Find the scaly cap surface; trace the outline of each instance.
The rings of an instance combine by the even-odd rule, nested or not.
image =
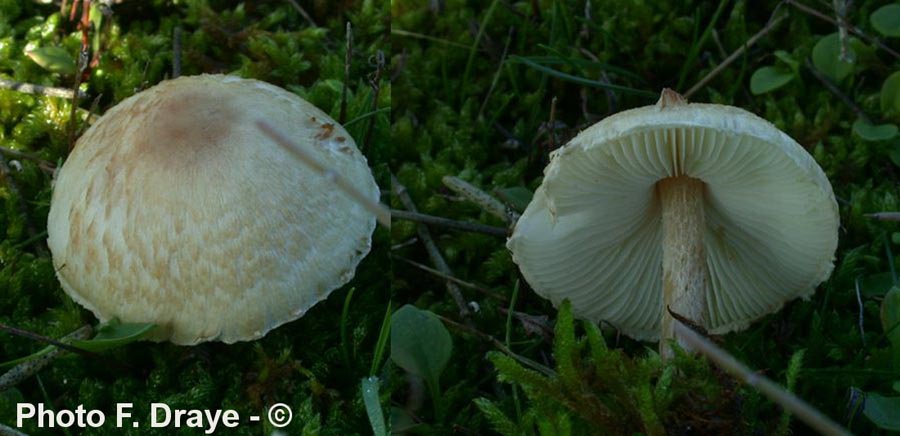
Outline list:
[[[132,96],[108,111],[81,137],[56,178],[48,222],[49,245],[60,282],[67,293],[103,321],[116,317],[125,322],[149,322],[157,324],[153,339],[188,344],[216,340],[228,343],[259,338],[275,327],[295,319],[353,277],[356,266],[370,250],[375,217],[259,132],[253,121],[262,119],[283,131],[377,202],[380,194],[365,160],[346,131],[325,113],[291,93],[267,83],[220,75],[201,75],[170,80]]]

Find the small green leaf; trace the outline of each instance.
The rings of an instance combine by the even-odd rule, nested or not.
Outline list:
[[[852,127],[853,132],[863,139],[869,141],[882,141],[894,138],[898,132],[898,127],[893,124],[888,124],[874,125],[862,119],[857,119],[854,123]]]
[[[397,365],[407,371],[424,379],[430,390],[436,413],[440,419],[441,411],[439,378],[451,355],[452,349],[452,340],[449,333],[440,320],[432,313],[407,304],[400,308],[392,315],[391,324],[391,360]]]
[[[63,74],[68,75],[76,73],[75,59],[64,49],[60,47],[50,47],[42,47],[29,51],[27,54],[32,60],[45,69],[53,73]]]
[[[833,33],[820,39],[813,48],[812,55],[812,60],[815,67],[834,81],[841,81],[853,72],[854,64],[840,59],[841,47],[841,43],[838,33]],[[852,56],[856,56],[852,45],[848,40],[848,50]]]
[[[361,379],[361,387],[362,395],[367,414],[374,436],[387,436],[388,433],[384,418],[379,396],[379,379],[373,376]]]
[[[391,320],[391,358],[397,365],[411,373],[427,379],[437,379],[449,360],[452,349],[452,340],[449,333],[440,320],[432,313],[426,310],[421,310],[411,305],[405,305],[394,313]]]
[[[865,398],[864,413],[875,425],[883,429],[894,431],[900,431],[900,397],[886,397],[873,393],[867,393]]]
[[[881,89],[880,96],[881,110],[887,115],[892,112],[900,115],[900,70],[891,74],[884,82]]]
[[[93,352],[98,352],[120,347],[141,339],[155,327],[155,324],[145,323],[121,323],[114,319],[109,322],[99,327],[97,335],[93,338],[89,340],[72,340],[71,344],[82,349]]]
[[[870,21],[872,25],[877,31],[885,36],[892,37],[900,37],[900,4],[888,4],[874,11],[870,16]]]
[[[750,86],[751,92],[755,95],[763,94],[779,88],[785,85],[791,81],[794,75],[791,72],[772,66],[766,66],[758,69],[751,75]]]
[[[524,187],[517,186],[517,187],[506,188],[494,190],[498,197],[503,201],[510,205],[514,209],[519,212],[523,212],[533,197],[533,193],[528,189]]]

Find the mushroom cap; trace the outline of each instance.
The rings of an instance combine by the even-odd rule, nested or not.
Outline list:
[[[641,340],[658,340],[663,306],[662,275],[663,232],[656,183],[666,177],[689,176],[704,181],[704,248],[709,277],[704,327],[716,335],[743,329],[756,319],[778,310],[785,302],[798,297],[808,298],[832,272],[839,222],[838,207],[825,173],[801,146],[770,123],[740,108],[710,104],[669,104],[665,91],[659,104],[617,113],[586,129],[552,155],[542,183],[506,243],[526,280],[537,293],[559,305],[563,299],[570,299],[574,314],[594,322],[606,321],[629,336]]]
[[[56,177],[48,221],[49,245],[58,277],[65,292],[103,321],[116,317],[122,321],[156,323],[151,339],[187,345],[207,341],[236,342],[260,338],[273,328],[302,316],[305,311],[352,278],[357,265],[370,250],[376,217],[258,131],[254,120],[263,119],[292,138],[376,202],[380,193],[364,158],[348,133],[329,116],[298,96],[265,82],[222,75],[200,75],[171,79],[126,99],[105,113],[79,140]]]

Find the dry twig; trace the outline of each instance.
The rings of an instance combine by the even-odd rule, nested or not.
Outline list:
[[[866,217],[875,219],[881,221],[900,221],[900,212],[878,212],[876,213],[865,214]]]
[[[850,64],[855,61],[853,54],[849,48],[849,41],[846,17],[850,1],[844,0],[833,0],[832,4],[836,15],[836,20],[838,28],[840,51],[839,59]]]
[[[741,47],[736,50],[686,92],[683,95],[687,100],[695,93],[723,71],[732,63],[736,60],[748,49],[757,43],[756,42],[774,29],[787,15],[778,15],[782,3],[778,4],[773,12],[767,24],[762,29],[747,40]]]
[[[452,271],[441,254],[428,229],[425,224],[419,223],[417,226],[417,232],[434,266],[442,273],[448,276],[453,276]],[[395,175],[391,174],[391,179],[392,191],[397,197],[408,211],[413,212],[418,212],[416,207],[408,193],[405,186],[401,184]],[[446,284],[446,289],[457,305],[459,310],[460,316],[467,320],[470,313],[462,293],[457,284],[447,279]]]
[[[488,341],[502,352],[521,363],[549,377],[556,377],[555,371],[548,367],[523,356],[517,354],[513,352],[503,343],[489,334],[482,332],[470,326],[464,325],[446,317],[436,314],[442,321],[452,326],[473,334]]]
[[[391,255],[392,258],[398,259],[424,271],[446,280],[459,284],[461,286],[476,290],[498,300],[505,302],[509,300],[504,296],[493,291],[486,287],[465,281],[444,273],[420,263],[414,261],[400,256]]]
[[[865,113],[851,98],[841,91],[839,87],[833,83],[819,71],[815,67],[807,58],[805,64],[806,68],[811,72],[814,77],[822,83],[825,87],[827,89],[839,98],[860,118],[868,123],[872,123],[870,119]]]
[[[67,345],[65,348],[55,344],[57,347],[49,352],[36,358],[25,361],[15,366],[1,376],[0,377],[0,392],[15,386],[22,381],[30,377],[45,367],[57,357],[65,351],[79,350],[79,352],[85,352],[79,348],[68,346],[64,341],[72,339],[86,339],[92,334],[92,329],[90,325],[85,325],[62,338],[59,344]]]
[[[60,349],[86,356],[92,357],[96,354],[65,343],[49,337],[0,323],[0,330],[22,337],[46,343],[54,346]],[[73,334],[80,331],[80,329],[73,333]],[[90,329],[90,325],[86,327]]]
[[[457,194],[461,195],[470,201],[481,207],[485,211],[505,221],[507,224],[512,225],[517,221],[520,215],[492,196],[471,184],[459,178],[452,176],[444,176],[441,181],[450,189]]]
[[[846,29],[850,32],[866,40],[870,43],[874,44],[897,59],[900,59],[900,53],[899,53],[879,40],[864,33],[859,29],[851,24],[847,23]],[[839,25],[836,20],[814,9],[795,0],[785,0],[785,2],[803,12],[820,19],[831,23],[835,25]]]
[[[52,87],[23,83],[5,79],[0,79],[0,88],[12,90],[23,93],[70,99],[74,97],[75,93],[73,90],[64,88]],[[85,94],[83,92],[79,91],[79,94],[82,98]]]
[[[745,365],[738,361],[724,350],[680,322],[675,321],[672,326],[677,336],[684,338],[692,348],[699,351],[721,368],[742,382],[758,390],[767,397],[778,404],[786,410],[792,413],[812,428],[825,435],[851,435],[846,430],[826,416],[793,394],[767,378],[752,371]]]
[[[392,218],[417,222],[451,228],[469,232],[481,233],[486,234],[503,237],[508,236],[508,231],[504,228],[475,223],[454,220],[446,218],[425,214],[394,209],[390,210]]]

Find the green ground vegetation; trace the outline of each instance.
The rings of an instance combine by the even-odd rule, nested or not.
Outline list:
[[[664,86],[685,93],[771,22],[773,27],[690,97],[692,101],[737,105],[768,119],[811,152],[831,180],[839,205],[842,224],[834,274],[809,301],[795,301],[742,332],[718,338],[724,347],[749,366],[785,386],[852,431],[870,435],[897,426],[900,371],[897,325],[897,264],[900,230],[895,223],[867,218],[868,213],[898,210],[900,136],[898,8],[879,1],[855,1],[844,13],[848,35],[841,37],[831,2],[721,1],[478,1],[450,0],[429,2],[398,0],[392,2],[393,90],[391,169],[422,213],[504,227],[503,221],[447,190],[441,178],[454,175],[517,205],[538,186],[549,153],[587,126],[612,113],[653,103]],[[571,322],[526,286],[500,237],[431,226],[432,236],[456,278],[488,288],[490,294],[463,287],[464,298],[479,307],[465,320],[439,277],[398,259],[428,259],[413,222],[397,221],[393,230],[394,299],[440,316],[450,333],[449,358],[436,368],[441,391],[435,396],[405,360],[396,360],[393,399],[394,429],[414,434],[582,434],[602,427],[621,434],[671,432],[757,434],[809,432],[768,400],[691,356],[665,366],[655,357],[654,346],[583,325],[584,333],[573,334]],[[630,381],[624,388],[611,373]],[[393,208],[405,207],[394,195]]]
[[[45,403],[55,408],[73,409],[78,405],[112,414],[118,401],[135,403],[135,419],[146,422],[150,402],[165,402],[174,407],[196,409],[236,409],[243,416],[261,413],[266,406],[280,401],[294,406],[294,421],[284,430],[291,434],[328,435],[371,434],[359,380],[380,373],[385,366],[375,353],[388,302],[387,231],[377,230],[373,251],[361,264],[353,281],[299,319],[275,330],[261,340],[227,346],[217,343],[186,347],[140,341],[93,357],[71,356],[60,358],[35,376],[0,394],[0,424],[15,425],[15,402]],[[226,73],[268,81],[294,92],[339,119],[344,83],[348,88],[346,126],[370,161],[380,186],[388,186],[387,162],[390,128],[391,86],[387,74],[378,72],[379,53],[389,54],[389,4],[380,1],[304,2],[314,26],[290,2],[178,1],[125,1],[104,11],[95,0],[90,41],[98,60],[80,87],[86,94],[77,107],[78,131],[92,110],[99,115],[122,99],[171,76],[174,27],[182,27],[183,74]],[[5,157],[10,170],[0,175],[0,323],[56,338],[97,320],[65,295],[56,280],[44,239],[51,191],[51,169],[63,161],[70,145],[70,100],[0,89],[0,146],[29,154],[29,158]],[[56,2],[0,0],[0,78],[33,84],[71,88],[75,82],[74,63],[81,45],[81,34]],[[25,356],[45,346],[41,343],[0,332],[0,362]],[[353,45],[349,74],[345,77],[345,23],[353,26]],[[238,434],[270,434],[273,427],[244,424],[231,432]],[[156,434],[197,434],[196,429],[155,429]],[[112,425],[83,434],[121,434]],[[43,434],[32,422],[21,430],[31,434]]]

